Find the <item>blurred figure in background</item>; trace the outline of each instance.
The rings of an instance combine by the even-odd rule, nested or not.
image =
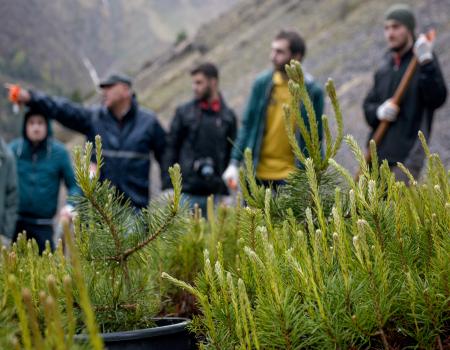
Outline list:
[[[15,160],[10,150],[2,138],[0,136],[0,243],[7,243],[7,240],[13,239],[16,222],[18,201],[17,192],[17,180]]]
[[[10,147],[16,159],[19,189],[19,200],[18,219],[13,239],[16,240],[19,233],[26,231],[27,238],[36,240],[41,254],[45,247],[45,242],[48,240],[53,251],[55,246],[53,239],[53,219],[57,210],[60,182],[64,181],[69,197],[81,193],[76,183],[69,155],[63,144],[52,138],[51,126],[45,114],[37,110],[30,110],[25,113],[23,132],[23,137],[12,141]],[[60,216],[70,219],[72,215],[73,207],[69,200],[60,212]]]
[[[138,209],[145,207],[149,201],[149,185],[150,151],[154,154],[157,161],[161,164],[166,142],[165,133],[154,113],[139,107],[137,100],[132,88],[132,82],[130,78],[122,74],[113,74],[100,83],[102,94],[102,105],[90,108],[86,108],[61,97],[53,97],[34,91],[21,90],[17,102],[41,110],[48,118],[57,120],[65,126],[86,135],[88,141],[95,142],[95,136],[99,134],[102,138],[104,164],[100,176],[101,180],[107,179]],[[163,166],[160,173],[164,174]]]
[[[377,148],[379,160],[387,160],[397,179],[407,182],[407,176],[396,166],[397,162],[402,162],[409,170],[414,177],[418,178],[425,158],[425,154],[418,138],[418,130],[422,131],[428,140],[430,136],[434,110],[443,105],[446,99],[447,92],[443,76],[436,56],[432,51],[433,43],[422,34],[415,41],[415,18],[411,8],[407,5],[397,4],[389,8],[385,15],[384,28],[384,36],[388,47],[388,51],[381,65],[375,73],[373,86],[364,100],[363,107],[366,121],[372,129],[369,135],[370,140],[381,121],[388,121],[390,125],[383,139]],[[410,82],[399,106],[395,105],[391,100],[413,56],[416,55],[419,65]]]
[[[288,87],[288,78],[284,67],[293,59],[302,61],[306,53],[306,45],[302,37],[295,31],[282,30],[272,41],[271,53],[270,58],[274,68],[259,75],[253,85],[248,103],[243,116],[242,125],[239,130],[235,145],[232,151],[230,163],[223,175],[223,179],[231,187],[236,187],[239,180],[239,173],[238,168],[246,148],[251,149],[257,179],[265,186],[275,189],[279,186],[284,184],[289,174],[297,167],[302,166],[296,162],[285,128],[283,106],[290,103],[291,97]],[[309,74],[305,74],[305,82],[308,93],[312,101],[317,121],[320,140],[322,137],[322,130],[321,119],[323,111],[323,91]],[[297,132],[297,140],[301,149],[305,152],[305,143],[299,132]],[[300,106],[305,123],[309,129],[309,123],[304,105]]]
[[[191,70],[192,86],[194,97],[191,101],[183,104],[177,108],[170,127],[165,158],[165,168],[179,162],[183,178],[183,197],[188,200],[192,207],[196,202],[202,210],[203,214],[206,214],[207,196],[214,195],[216,202],[220,200],[220,196],[229,194],[227,188],[221,177],[230,159],[232,144],[236,135],[236,117],[233,111],[226,104],[219,90],[219,73],[217,67],[211,63],[203,63]],[[171,189],[170,179],[167,175],[163,181],[163,190]]]

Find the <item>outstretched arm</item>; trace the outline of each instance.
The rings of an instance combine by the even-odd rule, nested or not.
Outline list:
[[[54,97],[38,92],[32,92],[30,100],[27,105],[31,108],[35,108],[50,118],[56,120],[67,127],[83,134],[88,134],[92,127],[92,110],[86,108],[81,105],[74,103],[63,97]]]
[[[6,84],[5,86],[9,92],[9,97],[12,102],[25,105],[39,113],[56,120],[65,126],[81,133],[88,134],[92,127],[92,115],[93,111],[78,104],[74,103],[63,97],[55,97],[47,95],[41,92],[25,90],[16,85]]]

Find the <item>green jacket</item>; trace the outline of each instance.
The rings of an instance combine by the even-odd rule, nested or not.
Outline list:
[[[238,134],[231,156],[231,163],[239,164],[243,157],[243,154],[246,148],[251,148],[255,169],[258,163],[265,127],[266,113],[273,86],[272,78],[274,71],[268,70],[259,75],[255,81],[252,88],[250,97],[243,115],[241,128],[239,130]],[[316,115],[320,139],[322,139],[322,126],[321,119],[323,112],[324,101],[323,94],[323,90],[313,80],[310,76],[305,75],[306,87],[313,104]],[[306,125],[309,126],[306,110],[304,106],[301,106],[301,113]],[[301,149],[305,151],[305,144],[299,132],[297,138]],[[302,164],[297,164],[300,168]]]
[[[3,140],[0,138],[0,234],[12,239],[16,223],[18,199],[17,196],[17,181],[16,168],[13,156]]]

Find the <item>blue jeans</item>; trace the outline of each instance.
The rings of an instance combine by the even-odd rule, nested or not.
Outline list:
[[[23,221],[19,219],[16,226],[16,231],[13,241],[16,241],[19,233],[26,231],[27,239],[35,239],[39,249],[39,255],[45,250],[45,245],[46,241],[49,241],[50,245],[52,251],[54,251],[55,247],[53,240],[53,229],[52,225],[45,225],[35,224]]]
[[[198,207],[201,209],[203,218],[204,217],[206,217],[207,211],[207,200],[209,196],[205,196],[195,195],[187,193],[182,193],[182,197],[181,202],[182,204],[187,203],[188,203],[190,209],[194,209],[195,204],[198,204]],[[220,200],[221,195],[214,195],[214,203],[216,206]]]

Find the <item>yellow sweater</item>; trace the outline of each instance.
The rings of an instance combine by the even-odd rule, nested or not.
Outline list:
[[[284,79],[280,72],[275,72],[273,76],[273,89],[271,95],[271,100],[267,109],[266,124],[262,144],[259,161],[256,172],[257,177],[262,180],[277,180],[286,179],[289,174],[295,167],[295,159],[290,145],[285,127],[284,118],[283,105],[291,103],[291,96],[288,89],[288,81]]]

